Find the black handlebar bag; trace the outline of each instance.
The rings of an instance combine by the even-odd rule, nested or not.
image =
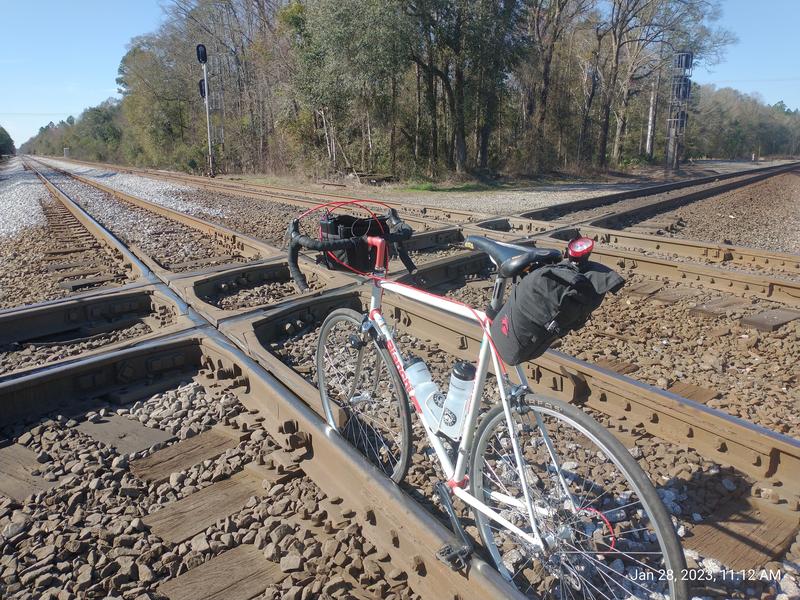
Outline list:
[[[560,263],[541,267],[526,276],[515,285],[507,301],[495,317],[490,330],[495,347],[506,364],[513,366],[537,357],[544,353],[554,340],[584,325],[593,311],[600,306],[606,293],[618,291],[624,284],[624,279],[614,271],[600,264],[589,261],[578,266],[568,260]]]
[[[320,220],[321,241],[336,241],[355,237],[368,236],[386,237],[390,229],[386,216],[381,216],[362,218],[346,214],[339,214],[335,215],[329,215]],[[364,240],[350,248],[331,251],[323,253],[321,261],[328,268],[334,270],[348,270],[343,264],[362,272],[371,272],[374,266],[376,257],[376,250],[368,246]],[[335,259],[330,256],[331,253]]]

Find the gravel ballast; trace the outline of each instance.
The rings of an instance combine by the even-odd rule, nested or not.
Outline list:
[[[114,285],[123,283],[130,277],[119,258],[106,249],[87,242],[88,232],[82,230],[78,221],[68,214],[58,201],[52,198],[45,187],[32,172],[22,170],[20,159],[13,159],[0,176],[0,308],[9,308],[67,297],[73,293],[68,288],[58,285],[61,281],[83,277],[67,277],[62,270],[47,270],[56,262],[75,262],[95,268],[97,273],[113,274],[114,280],[99,285]],[[55,232],[54,228],[67,226],[74,227],[73,231],[87,235],[82,239],[73,242],[68,234]],[[45,260],[63,251],[66,244],[73,250],[57,261]],[[93,285],[76,290],[82,293]]]
[[[752,185],[691,204],[659,215],[663,220],[680,219],[682,225],[676,233],[670,234],[675,237],[716,242],[726,241],[732,244],[800,255],[800,170],[795,170]]]
[[[230,515],[180,544],[161,539],[150,531],[145,517],[241,471],[250,462],[269,470],[276,467],[275,457],[283,452],[256,420],[247,427],[247,436],[217,457],[173,474],[167,482],[146,483],[132,474],[131,462],[160,450],[163,443],[133,454],[121,454],[77,429],[81,420],[96,422],[115,414],[172,433],[178,442],[213,427],[242,427],[234,423],[246,412],[233,392],[207,388],[193,380],[125,407],[97,405],[80,420],[54,415],[20,434],[16,440],[38,455],[37,475],[48,481],[60,480],[56,488],[29,496],[20,503],[0,496],[0,596],[16,600],[35,598],[120,598],[162,600],[158,586],[237,546],[250,543],[279,568],[276,583],[270,583],[261,598],[345,598],[357,593],[398,600],[419,598],[408,586],[406,574],[392,565],[389,555],[379,551],[361,535],[361,526],[353,513],[337,512],[338,498],[329,498],[301,472],[284,483],[265,485],[264,493],[254,495],[240,507],[231,506]]]
[[[636,441],[629,446],[629,450],[652,480],[672,517],[680,537],[688,536],[694,526],[712,517],[726,503],[748,495],[753,482],[730,468],[724,467],[709,460],[696,451],[675,445],[647,434],[641,427],[636,426],[627,434]],[[686,551],[688,567],[703,570],[716,575],[716,593],[704,593],[703,598],[749,598],[780,589],[781,584],[789,591],[797,581],[797,569],[789,558],[780,568],[787,578],[780,582],[760,581],[756,582],[722,576],[725,566],[713,557],[703,556],[691,550]],[[432,485],[444,477],[437,462],[425,453],[426,443],[418,420],[412,416],[415,451],[410,469],[402,487],[445,524],[447,520]],[[314,362],[320,327],[309,328],[310,324],[296,334],[275,340],[270,345],[270,350],[309,381],[315,385]],[[402,351],[414,353],[424,359],[436,381],[443,382],[448,380],[455,358],[439,348],[437,343],[400,333],[397,340]],[[476,540],[480,539],[472,522],[472,513],[463,505],[456,501],[456,509],[465,520],[467,532]],[[497,400],[493,380],[490,375],[484,395],[484,411]],[[613,429],[610,419],[606,415],[585,408],[598,421]],[[468,298],[476,295],[469,292]]]
[[[50,195],[33,172],[24,170],[20,159],[15,157],[0,167],[0,239],[15,236],[26,228],[46,225],[46,220],[41,208],[40,203],[48,199]]]
[[[45,175],[127,245],[137,247],[163,267],[174,272],[190,271],[197,268],[192,262],[203,260],[204,266],[231,262],[240,258],[233,259],[208,236],[195,229],[163,216],[116,199],[92,187],[49,169]]]

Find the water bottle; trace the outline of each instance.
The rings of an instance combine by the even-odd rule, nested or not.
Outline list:
[[[439,425],[439,431],[455,442],[461,440],[466,408],[474,388],[476,373],[475,367],[468,362],[458,361],[454,366]]]
[[[414,394],[428,423],[436,432],[442,416],[445,398],[432,378],[431,374],[426,365],[419,357],[411,356],[406,362],[405,371],[413,389]]]

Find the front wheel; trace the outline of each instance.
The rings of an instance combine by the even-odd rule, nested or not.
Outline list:
[[[330,313],[321,326],[316,358],[318,383],[322,405],[329,424],[340,432],[357,450],[395,482],[401,482],[408,469],[411,452],[411,425],[408,399],[396,369],[387,351],[378,345],[377,341],[368,334],[361,331],[362,315],[350,309],[340,308]]]
[[[535,522],[544,543],[543,551],[477,510],[474,517],[483,542],[501,574],[528,596],[549,598],[668,598],[683,600],[689,597],[686,582],[680,578],[686,561],[670,517],[651,482],[624,446],[604,427],[572,404],[529,394],[521,404],[510,409],[514,432],[518,440]],[[528,535],[532,532],[519,466],[511,444],[511,432],[503,406],[496,406],[485,415],[477,432],[471,462],[471,493]]]

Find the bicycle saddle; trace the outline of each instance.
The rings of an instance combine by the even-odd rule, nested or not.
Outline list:
[[[552,249],[546,249],[499,242],[480,236],[470,235],[464,240],[467,248],[483,251],[488,255],[497,268],[500,276],[506,278],[518,276],[532,266],[538,267],[544,264],[554,263],[561,260],[562,256],[560,251]]]

